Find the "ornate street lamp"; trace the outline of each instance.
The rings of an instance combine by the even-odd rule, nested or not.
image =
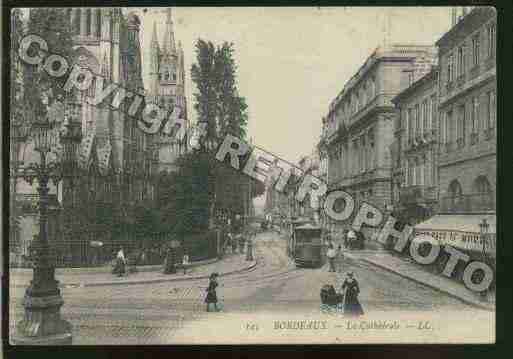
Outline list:
[[[29,120],[24,115],[26,109],[12,105],[10,109],[13,109],[10,120],[10,149],[11,153],[10,158],[10,181],[11,185],[10,194],[10,218],[13,225],[10,230],[11,248],[18,242],[18,234],[17,225],[14,225],[17,219],[17,207],[16,202],[17,186],[17,182],[20,163],[19,156],[22,143],[26,141],[30,130]]]
[[[488,234],[489,225],[485,217],[479,225],[480,231],[480,236],[482,244],[482,255],[483,263],[486,263],[487,258],[486,253],[486,246]],[[483,301],[487,301],[488,294],[486,289],[480,293],[482,302]]]
[[[56,185],[62,177],[70,174],[66,166],[73,162],[81,139],[80,128],[72,121],[66,120],[65,130],[61,134],[61,141],[66,149],[61,166],[56,162],[47,162],[47,156],[57,141],[57,136],[53,131],[54,127],[47,117],[34,122],[31,129],[31,134],[34,141],[34,148],[40,155],[40,163],[30,164],[26,167],[22,176],[30,185],[37,179],[39,198],[39,234],[34,245],[35,252],[33,270],[33,278],[26,290],[22,305],[26,308],[24,318],[17,326],[14,340],[16,344],[26,345],[30,344],[41,345],[47,345],[72,344],[71,324],[60,317],[60,308],[64,304],[55,275],[55,268],[50,251],[48,232],[48,215],[49,193],[48,183],[51,178]]]

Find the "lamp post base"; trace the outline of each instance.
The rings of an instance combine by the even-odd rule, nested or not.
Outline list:
[[[23,303],[25,310],[24,319],[16,325],[16,332],[11,339],[12,345],[72,345],[72,325],[60,317],[60,308],[64,302],[60,294],[40,297],[33,297],[26,294]]]

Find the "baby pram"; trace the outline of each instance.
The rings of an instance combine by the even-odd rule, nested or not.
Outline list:
[[[343,295],[336,292],[334,287],[331,285],[327,284],[322,287],[320,292],[321,302],[323,306],[336,307],[337,307],[343,303]]]

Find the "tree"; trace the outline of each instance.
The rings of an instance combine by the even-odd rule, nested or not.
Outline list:
[[[244,97],[239,96],[236,84],[236,65],[234,57],[234,44],[226,42],[216,48],[213,43],[198,39],[196,46],[197,63],[192,65],[191,72],[192,79],[198,91],[194,94],[195,100],[194,107],[198,114],[198,122],[207,122],[207,138],[213,138],[218,140],[227,134],[231,134],[240,138],[245,138],[248,120],[247,105]]]

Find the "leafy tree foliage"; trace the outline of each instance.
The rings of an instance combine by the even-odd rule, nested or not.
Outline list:
[[[192,65],[191,72],[192,79],[198,91],[194,94],[195,100],[194,107],[198,115],[198,122],[207,122],[207,137],[217,139],[222,138],[228,133],[245,139],[248,120],[247,105],[244,97],[239,96],[236,84],[236,65],[234,57],[234,44],[226,42],[216,47],[212,42],[198,39],[196,46],[197,63]]]

